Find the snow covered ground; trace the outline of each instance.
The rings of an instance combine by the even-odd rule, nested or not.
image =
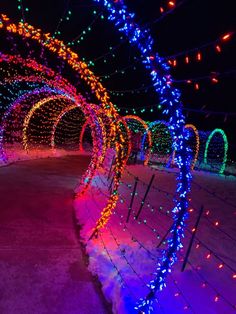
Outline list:
[[[140,165],[127,165],[119,191],[120,201],[108,224],[99,235],[97,239],[88,240],[92,230],[109,194],[108,190],[111,182],[108,178],[109,163],[106,170],[100,171],[97,175],[92,186],[85,197],[76,201],[76,210],[78,221],[82,226],[81,234],[90,258],[90,270],[97,275],[103,286],[103,290],[107,299],[112,301],[114,313],[125,314],[137,313],[134,309],[135,304],[138,299],[147,295],[149,290],[146,285],[153,277],[157,263],[161,256],[161,250],[166,247],[165,238],[172,223],[171,212],[176,185],[177,169],[168,169],[159,166],[147,167]],[[190,199],[189,218],[187,222],[183,249],[178,255],[178,261],[167,280],[167,287],[158,296],[158,302],[154,306],[154,313],[181,313],[228,314],[235,313],[236,295],[236,227],[235,223],[236,211],[236,178],[232,176],[222,176],[201,171],[194,171]],[[190,254],[185,270],[181,271],[184,259],[201,207],[203,207],[203,211]],[[152,174],[156,174],[154,181],[138,220],[135,219]],[[138,179],[137,190],[129,221],[127,222],[128,211],[136,175]]]

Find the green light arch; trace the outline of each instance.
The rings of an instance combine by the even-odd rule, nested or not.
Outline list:
[[[209,148],[210,143],[215,134],[217,133],[221,134],[224,142],[224,155],[222,164],[219,171],[219,174],[223,174],[225,170],[227,160],[228,146],[228,141],[227,137],[225,133],[222,129],[216,128],[210,134],[207,140],[204,153],[204,163],[207,164],[208,164],[207,160]]]

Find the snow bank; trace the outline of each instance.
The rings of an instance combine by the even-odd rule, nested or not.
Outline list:
[[[120,314],[137,313],[134,309],[136,303],[140,297],[145,297],[149,291],[147,284],[154,276],[157,264],[162,256],[162,250],[166,247],[165,236],[172,223],[170,212],[173,206],[173,199],[175,192],[177,169],[166,169],[156,165],[156,169],[145,167],[141,165],[130,165],[126,168],[119,191],[120,199],[116,209],[106,227],[101,231],[96,239],[88,240],[109,195],[108,189],[112,179],[108,180],[109,162],[107,162],[107,167],[97,173],[89,190],[84,197],[75,201],[75,207],[78,223],[82,226],[81,235],[89,257],[89,268],[92,273],[97,275],[102,285],[104,294],[108,301],[112,302],[114,313]],[[154,313],[173,313],[177,314],[189,312],[211,314],[236,313],[233,307],[236,302],[234,293],[235,281],[233,277],[236,264],[232,254],[235,250],[236,231],[235,226],[235,216],[236,194],[236,178],[231,176],[227,177],[201,171],[194,171],[191,198],[190,214],[184,244],[184,248],[178,255],[179,260],[172,273],[167,280],[167,287],[158,296],[158,303],[154,303]],[[186,252],[199,211],[202,205],[204,206],[204,213],[199,226],[185,271],[181,273],[181,269]],[[155,180],[144,206],[139,219],[135,219],[152,173],[155,173]],[[130,221],[126,222],[135,176],[140,177],[133,206]],[[207,258],[210,251],[212,256]]]

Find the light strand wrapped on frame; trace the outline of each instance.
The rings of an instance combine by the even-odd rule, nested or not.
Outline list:
[[[52,96],[45,98],[34,104],[29,112],[26,116],[24,120],[23,127],[23,146],[24,150],[29,151],[28,139],[27,130],[31,119],[37,109],[39,109],[39,108],[52,100],[58,100],[62,99],[65,100],[69,99],[65,96],[64,96],[58,95],[60,96]]]
[[[191,166],[191,170],[193,170],[198,159],[200,148],[200,138],[199,133],[196,127],[192,124],[186,124],[184,127],[184,131],[185,129],[188,133],[189,131],[188,129],[192,130],[194,132],[196,144],[195,145],[195,153],[192,152],[193,157],[192,158]],[[174,164],[175,155],[175,151],[173,151],[172,160],[172,164]],[[191,136],[187,134],[188,140],[190,137]],[[192,147],[191,150],[193,151]]]
[[[216,128],[218,129],[213,130],[209,136],[206,143],[204,154],[204,163],[207,164],[208,164],[209,152],[209,147],[212,140],[215,135],[218,134],[222,137],[223,141],[223,151],[224,149],[222,164],[219,169],[219,173],[222,174],[223,174],[226,166],[227,158],[228,146],[228,142],[227,137],[225,133],[222,129]],[[218,157],[217,155],[216,157]]]
[[[171,131],[170,133],[169,128],[170,124],[165,121],[157,120],[148,124],[148,129],[151,135],[152,141],[152,148],[151,153],[154,154],[156,150],[157,150],[159,154],[161,153],[160,149],[162,149],[163,150],[162,155],[166,155],[164,154],[167,149],[170,149],[169,155],[170,155],[168,159],[167,166],[171,162],[170,157],[172,153],[173,141],[171,137]],[[141,152],[142,150],[142,155],[144,154],[145,144],[147,136],[147,133],[145,133],[142,140],[142,147]],[[159,127],[163,127],[162,126],[167,129],[167,131],[163,131],[161,128],[159,131],[157,138],[156,137],[153,129]],[[164,137],[163,138],[163,134],[164,132]],[[166,133],[167,134],[169,135],[167,137]],[[169,139],[169,144],[168,142]],[[160,146],[162,147],[157,147]]]
[[[191,170],[193,170],[197,161],[199,153],[200,145],[200,140],[199,133],[196,127],[192,124],[186,124],[185,127],[185,129],[189,129],[193,130],[193,131],[195,135],[196,144],[195,147],[195,154],[193,156],[192,161]]]
[[[123,119],[128,121],[131,120],[131,121],[133,120],[137,122],[142,126],[145,131],[144,134],[147,134],[148,144],[148,149],[147,149],[145,154],[143,153],[143,158],[142,158],[144,161],[144,165],[148,165],[150,157],[150,154],[152,146],[152,141],[151,134],[149,130],[148,126],[145,121],[144,121],[139,117],[135,115],[127,115],[123,117]],[[142,152],[142,147],[141,149],[142,143],[140,139],[140,147]],[[130,129],[131,131],[135,131],[131,128]],[[127,124],[129,128],[129,123],[127,123]],[[145,158],[144,156],[145,155]]]
[[[114,23],[118,30],[126,35],[131,45],[135,46],[139,50],[146,68],[150,73],[154,88],[159,95],[164,109],[163,113],[169,115],[170,130],[173,139],[174,147],[177,156],[176,159],[180,171],[178,179],[176,195],[177,195],[176,203],[173,209],[173,218],[174,222],[168,240],[168,247],[163,253],[162,261],[158,265],[154,278],[149,285],[150,293],[140,300],[135,308],[141,313],[150,313],[153,309],[152,305],[156,297],[156,293],[165,287],[165,278],[170,271],[173,265],[177,260],[176,252],[182,247],[182,238],[184,235],[184,222],[187,218],[188,196],[187,196],[190,189],[190,181],[191,177],[190,170],[190,158],[189,151],[186,145],[186,140],[183,132],[183,128],[185,123],[180,100],[180,92],[172,87],[172,80],[169,71],[169,67],[159,55],[153,52],[153,41],[148,30],[140,28],[135,21],[134,14],[128,12],[123,0],[112,1],[108,0],[93,0],[99,3],[107,9],[108,13],[108,19]]]
[[[57,118],[54,124],[53,125],[53,129],[51,135],[51,139],[50,141],[52,150],[53,149],[55,149],[55,135],[57,127],[64,115],[65,115],[72,110],[77,109],[75,108],[79,108],[79,106],[75,104],[68,106],[63,109]]]

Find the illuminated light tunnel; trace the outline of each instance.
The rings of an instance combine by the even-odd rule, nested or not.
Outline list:
[[[77,96],[76,101],[81,107],[85,111],[86,115],[90,115],[91,121],[95,121],[97,126],[96,131],[97,136],[95,141],[94,139],[94,152],[91,163],[91,168],[96,169],[96,163],[101,157],[99,151],[99,147],[105,146],[103,142],[107,139],[102,135],[100,126],[97,122],[97,117],[92,107],[87,104],[82,98]],[[23,127],[23,145],[26,150],[28,150],[27,131],[28,126],[29,122],[35,111],[35,110],[39,108],[50,101],[58,99],[63,99],[71,102],[75,102],[75,99],[64,95],[66,94],[56,95],[44,98],[35,105],[26,116],[24,120]],[[6,119],[12,111],[14,109],[19,105],[23,98],[20,98],[9,107],[7,112],[4,116],[6,122]],[[6,156],[2,146],[1,147],[2,155],[6,160]],[[28,96],[33,94],[31,92],[25,95]],[[95,131],[93,129],[94,135],[93,133],[95,139]],[[24,95],[23,99],[24,101],[26,97]],[[4,128],[2,128],[2,133],[4,132]],[[104,149],[102,149],[102,153],[104,154]],[[38,95],[38,90],[35,94]]]
[[[193,191],[190,196],[191,169],[205,169],[224,173],[227,156],[228,142],[220,128],[211,132],[198,131],[194,125],[186,123],[183,110],[191,114],[196,111],[191,108],[183,108],[178,84],[186,84],[196,92],[200,92],[204,79],[195,77],[172,79],[172,67],[185,66],[192,62],[194,69],[208,50],[208,43],[190,50],[167,56],[164,48],[160,55],[154,49],[163,43],[154,42],[152,35],[160,27],[157,23],[180,7],[186,1],[162,3],[158,13],[147,3],[143,9],[141,2],[130,4],[137,9],[137,13],[151,13],[154,20],[144,20],[128,10],[124,0],[92,0],[86,5],[72,1],[63,4],[63,14],[52,34],[46,32],[51,30],[56,13],[63,1],[59,1],[55,9],[47,0],[37,3],[32,1],[14,0],[21,22],[13,22],[5,15],[0,15],[1,49],[5,52],[0,54],[0,70],[3,74],[0,83],[0,163],[5,166],[14,159],[14,153],[19,153],[19,157],[33,159],[37,152],[63,158],[23,163],[26,170],[33,166],[55,164],[56,178],[46,176],[48,191],[47,197],[52,201],[54,191],[50,188],[59,185],[70,187],[69,205],[73,203],[74,226],[79,227],[79,239],[83,244],[89,258],[89,271],[99,278],[105,298],[111,302],[114,313],[125,314],[148,314],[160,312],[177,312],[181,314],[187,310],[202,313],[213,311],[228,312],[236,307],[231,301],[231,292],[225,297],[225,291],[232,286],[225,282],[223,287],[213,274],[217,286],[208,282],[206,267],[214,265],[216,275],[220,269],[222,277],[228,266],[223,256],[224,248],[220,257],[208,246],[208,238],[205,245],[195,236],[200,218],[204,219],[204,228],[208,224],[215,234],[224,232],[224,238],[231,237],[214,215],[221,210],[220,205],[205,211],[210,189],[201,186],[201,182],[214,176],[214,181],[227,179],[207,173],[194,172]],[[63,311],[64,300],[76,313],[88,309],[82,306],[82,298],[93,304],[93,295],[85,292],[79,295],[70,292],[70,287],[59,284],[64,290],[58,309]],[[28,23],[38,24],[38,11],[31,13],[31,1],[33,9],[39,5],[51,18],[43,23],[44,32]],[[132,158],[137,152],[134,138],[139,132],[142,136],[141,149],[141,164],[132,165]],[[223,35],[211,44],[218,54],[234,32]],[[221,79],[221,73],[215,72],[206,78],[215,84]],[[137,112],[153,120],[160,119],[149,124],[136,116]],[[231,200],[219,194],[218,199],[232,206]],[[38,192],[45,177],[41,176],[35,183],[39,185]],[[14,165],[3,169],[8,174],[15,169]],[[187,276],[183,277],[180,271],[189,266]],[[86,28],[77,34],[79,28],[86,19]],[[71,271],[71,266],[69,270],[60,272],[59,279]],[[46,277],[47,282],[52,281],[54,293],[57,282]],[[207,116],[220,113],[206,109]],[[118,112],[133,113],[123,118]],[[66,203],[63,213],[71,214]],[[82,178],[75,183],[77,170]],[[122,68],[115,68],[115,61],[122,64]],[[142,86],[136,86],[140,77],[142,77]],[[67,166],[72,173],[66,179]],[[6,11],[12,11],[7,5],[9,1],[5,0]],[[165,169],[172,164],[179,169]],[[54,218],[59,211],[53,206]],[[58,201],[63,194],[56,191]],[[189,258],[191,247],[195,254],[191,254],[191,264]],[[102,36],[90,37],[98,33],[102,31]],[[235,269],[232,274],[229,279],[235,279]],[[197,291],[208,286],[204,293]],[[74,153],[77,157],[63,157]],[[57,166],[65,163],[65,170]],[[88,313],[99,312],[98,307]],[[169,44],[164,35],[164,46]],[[137,20],[146,23],[138,26]],[[203,107],[195,113],[206,111]],[[154,117],[154,111],[162,110]],[[25,187],[24,196],[30,190]],[[51,292],[47,289],[47,301]],[[202,296],[199,304],[196,296]],[[85,173],[83,167],[89,163]],[[167,285],[169,289],[160,293]],[[84,43],[85,36],[90,44]],[[200,239],[205,240],[203,231]],[[88,137],[91,143],[86,147]],[[221,305],[227,303],[227,310]],[[108,47],[110,36],[113,40]],[[77,27],[73,27],[73,17]],[[191,27],[184,29],[190,33]],[[207,251],[206,260],[202,257]],[[28,176],[21,181],[27,182]],[[212,199],[217,197],[214,191]],[[37,288],[33,293],[37,297]],[[98,55],[101,48],[102,55]],[[20,171],[21,163],[17,167]]]
[[[163,256],[160,265],[158,261],[158,269],[154,279],[150,283],[150,292],[144,299],[140,300],[137,307],[140,312],[149,311],[156,297],[156,293],[161,290],[165,285],[166,276],[170,271],[176,259],[176,253],[182,246],[181,239],[184,232],[184,222],[187,215],[189,183],[190,179],[189,166],[189,157],[186,153],[186,147],[183,136],[184,117],[182,114],[179,91],[171,86],[168,66],[157,54],[153,52],[153,42],[148,30],[141,31],[134,19],[134,15],[128,12],[122,2],[94,1],[102,4],[108,11],[109,19],[115,22],[118,27],[119,31],[125,33],[131,44],[135,45],[138,49],[143,58],[143,62],[150,73],[156,92],[160,95],[161,103],[164,109],[164,113],[168,114],[171,133],[176,151],[176,159],[180,172],[178,179],[178,186],[176,196],[176,201],[173,210],[173,217],[174,223],[168,239],[168,248],[163,252]],[[109,134],[101,147],[100,143],[94,146],[94,151],[91,163],[87,171],[77,192],[77,196],[83,194],[90,184],[101,161],[104,157],[104,153],[108,147],[115,147],[116,153],[114,168],[114,184],[108,201],[94,227],[91,238],[96,235],[100,229],[106,225],[118,200],[118,189],[123,169],[127,160],[128,143],[126,143],[123,135],[125,126],[111,102],[106,90],[84,62],[79,61],[78,56],[61,41],[53,38],[48,34],[43,34],[41,31],[26,23],[19,23],[18,25],[11,23],[5,15],[1,15],[0,22],[0,28],[8,33],[32,40],[67,62],[80,76],[88,85],[96,95],[105,116],[109,119],[108,132],[105,127],[99,126],[95,123],[92,128],[96,135],[106,133],[101,135],[102,139],[106,138],[106,134]],[[92,114],[101,122],[106,120],[99,116],[94,109],[90,106]],[[30,78],[28,81],[34,84],[40,82],[40,79]],[[16,81],[24,81],[21,76],[17,76]],[[25,119],[25,130],[30,119]],[[41,82],[46,80],[41,78]],[[74,94],[72,98],[76,98]],[[30,118],[31,114],[27,116]]]
[[[1,133],[0,143],[2,160],[6,160],[7,158],[3,148],[3,134],[5,130],[9,116],[19,107],[30,106],[32,101],[33,101],[32,96],[37,99],[40,98],[46,98],[48,94],[53,94],[52,98],[55,98],[58,93],[58,98],[68,99],[68,101],[75,101],[83,107],[86,114],[90,115],[91,113],[90,107],[86,104],[84,99],[80,96],[76,96],[73,89],[69,84],[69,83],[65,86],[66,81],[58,75],[55,81],[44,78],[43,82],[48,84],[44,87],[38,88],[37,89],[35,85],[29,86],[29,90],[24,90],[17,99],[10,104],[7,109],[4,113],[2,118]],[[42,82],[38,76],[31,76],[29,77],[14,77],[6,82],[15,86],[23,82],[29,83],[36,82]],[[53,71],[46,70],[50,75],[54,74]],[[67,91],[71,91],[73,92],[72,96],[68,95]],[[17,63],[23,61],[19,58],[17,58]],[[31,66],[30,59],[27,65],[29,67]],[[26,114],[25,108],[23,111],[23,115]],[[19,118],[21,118],[19,111],[18,113]],[[33,66],[37,65],[35,61]],[[14,123],[14,128],[16,125]],[[25,144],[25,138],[24,141]]]
[[[78,55],[65,46],[63,42],[53,38],[47,34],[43,34],[39,29],[35,30],[33,26],[26,24],[20,23],[17,25],[10,22],[7,16],[2,14],[0,20],[0,29],[3,29],[9,33],[17,34],[23,38],[30,38],[60,57],[68,63],[73,69],[79,73],[82,79],[84,79],[94,92],[97,98],[100,102],[106,116],[114,118],[110,122],[109,128],[113,131],[109,134],[120,137],[120,143],[116,142],[115,146],[117,155],[116,158],[116,174],[114,180],[113,190],[106,206],[102,212],[100,218],[97,222],[93,232],[94,234],[107,223],[112,212],[112,210],[115,206],[118,199],[117,190],[122,172],[126,159],[125,153],[123,149],[125,145],[122,139],[122,134],[117,123],[117,120],[119,116],[111,102],[105,89],[89,69],[85,63],[78,60]],[[99,166],[98,161],[102,157],[95,157],[102,155],[100,154],[106,150],[99,147],[94,146],[94,152],[91,163],[82,180],[82,183],[77,190],[77,195],[78,197],[86,191],[93,177],[98,166]],[[108,139],[108,143],[112,140],[112,136]],[[22,79],[18,76],[18,80]],[[36,79],[33,81],[40,81]],[[97,133],[99,135],[99,129]]]
[[[77,108],[86,113],[86,111],[83,106],[84,104],[83,102],[72,105],[70,103],[68,108],[68,106],[64,106],[64,108],[60,108],[61,101],[63,100],[67,102],[73,100],[66,96],[62,95],[58,95],[56,96],[52,96],[45,98],[33,105],[33,106],[26,116],[24,120],[23,127],[23,145],[24,149],[28,151],[29,150],[28,139],[28,135],[27,133],[30,122],[30,121],[35,113],[37,111],[47,104],[52,101],[57,101],[55,107],[57,108],[53,108],[52,113],[55,117],[54,116],[54,120],[56,119],[55,123],[53,123],[52,117],[50,123],[54,125],[52,126],[51,127],[52,131],[50,133],[50,139],[51,146],[55,147],[54,139],[56,128],[61,119],[64,115],[64,114],[73,109]],[[102,132],[98,133],[98,140],[102,139],[104,140],[102,137]],[[101,146],[106,143],[101,142],[99,145]],[[55,114],[56,109],[60,112]],[[86,108],[89,108],[88,104],[86,104]],[[46,116],[48,115],[44,115],[42,116]]]
[[[35,60],[28,59],[26,60],[18,56],[7,55],[2,53],[0,55],[0,63],[7,63],[7,65],[20,65],[26,68],[26,72],[25,76],[19,76],[15,70],[14,75],[10,78],[6,78],[2,81],[0,83],[3,87],[8,86],[9,90],[12,94],[14,90],[14,98],[13,102],[9,104],[7,110],[3,112],[0,131],[0,151],[2,160],[6,161],[7,159],[3,146],[4,132],[8,122],[9,118],[14,111],[23,103],[24,107],[29,106],[27,102],[33,101],[33,98],[37,99],[51,94],[53,95],[57,94],[64,95],[73,95],[70,97],[76,97],[76,91],[74,87],[67,81],[59,75],[54,72],[54,71],[43,65],[38,64]],[[28,70],[37,71],[37,76],[31,72],[30,75],[26,75]],[[14,127],[19,123],[18,119],[15,119]],[[24,89],[22,89],[21,84],[26,83]],[[20,113],[18,111],[19,119],[21,118]],[[17,88],[21,90],[19,92]]]
[[[29,112],[26,116],[24,120],[23,127],[23,145],[24,149],[28,151],[29,149],[28,136],[27,131],[32,118],[36,111],[49,102],[56,100],[58,101],[65,100],[68,98],[64,96],[53,96],[43,99],[32,106],[31,110]]]
[[[60,124],[62,124],[64,118],[73,111],[80,109],[80,107],[75,104],[71,104],[73,105],[68,106],[62,110],[60,114],[57,116],[56,120],[53,125],[53,130],[51,134],[51,141],[50,139],[52,149],[55,149],[56,145],[56,143],[59,143],[59,140],[55,140],[56,136],[60,128],[59,129]],[[85,117],[73,117],[73,120],[75,120],[76,128],[76,129],[79,133],[79,139],[77,133],[77,138],[79,147],[83,146],[82,145],[81,141],[82,127],[80,128],[78,127],[80,122],[83,124]],[[59,138],[64,135],[62,134],[65,132],[61,132],[60,136],[57,136]],[[61,128],[63,131],[63,126]],[[68,123],[69,125],[71,124],[69,123]]]

